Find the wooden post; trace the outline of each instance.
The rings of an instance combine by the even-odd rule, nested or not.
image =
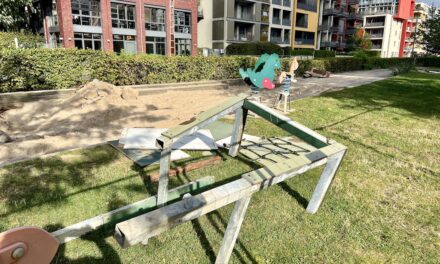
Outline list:
[[[242,108],[238,108],[235,112],[235,120],[232,135],[230,144],[229,155],[233,157],[237,156],[238,152],[241,142],[243,134],[248,110],[241,107]]]
[[[222,244],[216,259],[216,264],[227,264],[233,251],[234,246],[240,230],[247,209],[251,198],[251,194],[237,201],[234,208],[230,218],[228,224],[224,237],[222,241]]]
[[[168,187],[169,175],[171,156],[171,149],[172,145],[170,143],[170,145],[164,148],[161,153],[160,166],[160,171],[158,191],[158,198],[157,203],[159,207],[165,205],[167,201]]]
[[[329,188],[336,173],[345,154],[346,150],[344,150],[333,155],[328,158],[328,161],[320,177],[319,181],[317,185],[310,201],[306,209],[307,212],[312,214],[316,213],[320,206]]]

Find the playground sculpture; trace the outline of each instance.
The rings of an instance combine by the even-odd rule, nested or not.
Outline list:
[[[286,71],[281,72],[278,82],[282,84],[281,89],[278,93],[277,97],[274,104],[274,108],[279,109],[282,102],[283,102],[283,109],[284,113],[286,113],[291,110],[290,108],[291,98],[291,94],[290,92],[292,83],[296,83],[298,81],[294,78],[295,76],[295,71],[299,68],[299,64],[296,57],[294,57],[291,61],[290,65],[289,72],[284,72]]]
[[[257,61],[253,69],[251,68],[244,69],[240,67],[239,72],[242,78],[251,88],[252,93],[258,95],[260,90],[264,89],[268,89],[270,90],[275,88],[274,80],[275,78],[275,70],[281,68],[281,63],[277,54],[268,55],[270,54],[263,54]]]

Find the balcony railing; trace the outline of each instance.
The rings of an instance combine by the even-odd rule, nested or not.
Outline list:
[[[349,35],[354,34],[355,34],[357,29],[358,28],[350,27],[348,28],[347,28],[345,32],[347,34],[351,34]]]
[[[369,34],[370,38],[383,38],[383,33],[376,33],[374,34]]]
[[[271,36],[270,41],[271,43],[278,44],[282,44],[282,42],[283,42],[281,37]]]
[[[337,32],[339,31],[339,27],[337,26],[330,25],[326,24],[322,25],[321,25],[317,28],[321,31],[325,31],[327,30],[331,32]]]
[[[234,40],[237,41],[251,41],[253,40],[253,36],[250,32],[249,34],[239,34],[234,37]]]
[[[348,3],[348,4],[352,5],[359,4],[360,0],[349,0]]]
[[[359,13],[348,13],[347,18],[350,19],[362,20],[363,19],[363,15]]]
[[[287,7],[291,7],[291,1],[289,0],[283,0],[283,6]]]
[[[382,49],[381,45],[372,45],[372,48],[370,49],[380,49],[378,50]]]
[[[323,11],[323,15],[327,15],[336,16],[346,17],[348,16],[348,12],[343,11],[342,7],[341,9],[333,8],[327,8],[329,9],[324,9]]]
[[[278,17],[273,17],[272,20],[272,24],[275,24],[280,25],[281,23],[280,22],[280,18]]]
[[[278,5],[282,5],[282,0],[272,0],[272,4]]]
[[[298,2],[297,3],[297,8],[300,9],[306,10],[308,11],[317,12],[317,5],[311,5],[306,3]]]
[[[234,18],[236,19],[250,21],[255,21],[255,16],[251,13],[236,13]]]
[[[312,39],[295,39],[295,45],[314,45],[314,40]]]
[[[366,22],[365,26],[368,27],[382,27],[384,26],[384,22]]]
[[[283,25],[286,26],[291,26],[291,20],[289,19],[283,19],[282,22]]]

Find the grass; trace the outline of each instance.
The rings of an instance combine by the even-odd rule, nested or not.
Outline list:
[[[254,195],[248,210],[231,260],[235,263],[298,263],[347,262],[440,263],[440,76],[433,74],[411,73],[363,86],[326,94],[319,97],[303,99],[292,103],[296,111],[289,116],[305,125],[348,146],[349,151],[321,208],[316,215],[308,215],[304,210],[322,169],[316,169]],[[53,157],[25,162],[0,169],[0,231],[23,225],[32,225],[46,228],[51,231],[156,193],[157,186],[144,179],[146,172],[135,167],[123,156],[108,146],[70,152]],[[136,246],[122,251],[111,236],[111,229],[96,232],[62,246],[53,262],[58,263],[206,263],[214,261],[233,205],[231,205],[191,222],[179,226],[149,241],[147,246]],[[170,181],[173,186],[208,175],[214,175],[217,181],[229,181],[252,169],[247,163],[225,157],[223,164],[184,174]],[[251,119],[246,128],[248,133],[263,136],[286,135],[261,119]]]

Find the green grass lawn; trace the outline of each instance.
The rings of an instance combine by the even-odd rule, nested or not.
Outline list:
[[[258,193],[253,196],[231,259],[235,263],[356,263],[360,262],[439,263],[440,259],[440,75],[411,73],[352,89],[329,93],[319,97],[302,99],[293,103],[295,110],[290,117],[315,130],[348,146],[348,153],[320,210],[314,215],[307,214],[304,209],[323,168],[319,168]],[[108,146],[78,151],[67,152],[57,156],[20,163],[0,169],[0,232],[21,225],[39,226],[51,231],[155,194],[157,186],[145,179],[146,171],[136,168],[128,159]],[[208,263],[214,261],[232,208],[230,205],[189,223],[185,223],[149,241],[147,246],[138,245],[124,250],[119,248],[110,229],[98,231],[62,246],[53,263]],[[172,187],[211,174],[220,182],[236,179],[243,173],[252,169],[249,164],[225,157],[223,164],[183,174],[171,181]],[[287,135],[261,119],[252,119],[247,126],[247,133],[263,136]]]

